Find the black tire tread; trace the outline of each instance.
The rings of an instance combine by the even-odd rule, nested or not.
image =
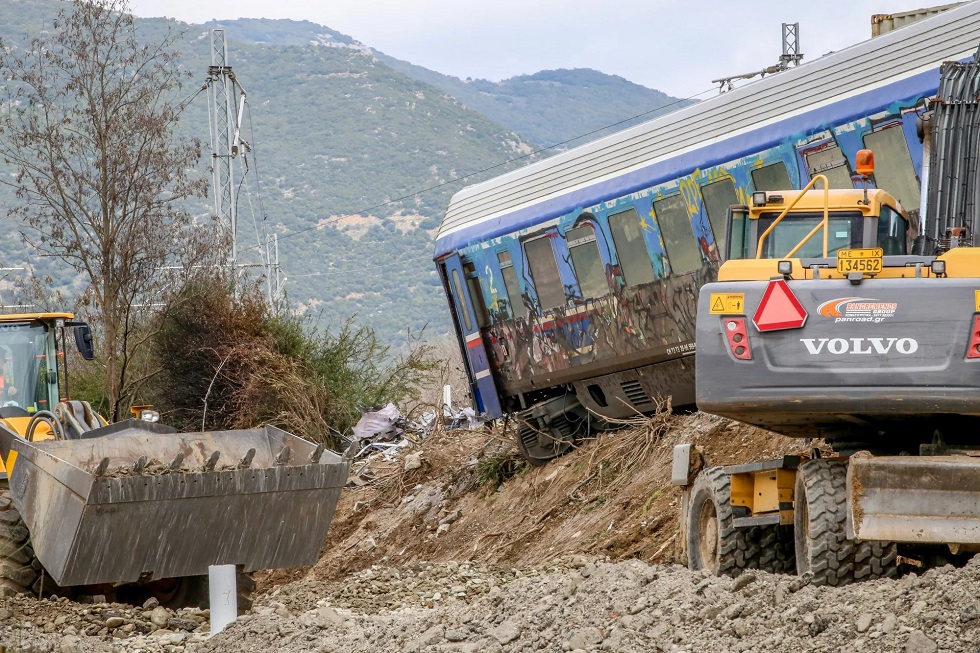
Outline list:
[[[796,568],[795,553],[795,544],[793,534],[793,528],[789,526],[772,525],[756,527],[756,536],[759,540],[759,555],[758,568],[769,573],[780,574],[795,573]]]
[[[40,578],[40,565],[30,544],[29,532],[20,515],[12,502],[9,489],[2,489],[0,493],[0,597],[10,597],[15,595],[32,593]]]
[[[895,543],[879,542],[859,542],[846,538],[847,497],[846,492],[846,462],[838,460],[810,460],[799,467],[796,498],[797,503],[805,500],[809,525],[809,560],[802,559],[802,540],[797,545],[797,570],[800,574],[812,572],[812,583],[816,585],[841,586],[860,580],[893,577],[897,574],[897,547]],[[797,539],[806,537],[797,523]]]
[[[701,560],[698,547],[700,510],[705,498],[710,498],[714,505],[718,521],[718,564],[717,575],[736,577],[742,574],[745,570],[759,568],[760,552],[759,542],[752,529],[738,529],[733,526],[734,515],[731,505],[731,493],[730,478],[721,467],[714,467],[703,470],[692,485],[687,537],[689,567],[694,571],[709,568],[707,564]]]

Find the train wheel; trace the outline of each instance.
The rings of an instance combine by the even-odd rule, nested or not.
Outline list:
[[[156,598],[163,607],[174,609],[188,607],[209,608],[209,584],[207,575],[198,575],[153,581],[144,585],[121,586],[119,593],[119,600],[134,604],[141,604],[150,597]],[[243,614],[252,607],[252,597],[255,587],[255,582],[251,575],[239,569],[236,577],[238,613]]]
[[[718,466],[701,471],[692,487],[686,535],[689,567],[693,570],[707,570],[716,575],[739,576],[745,569],[758,567],[759,557],[759,548],[750,529],[736,529],[733,524],[734,517],[731,505],[730,477]]]
[[[519,426],[516,439],[518,448],[524,458],[533,465],[538,466],[543,465],[549,461],[568,452],[573,447],[574,430],[568,420],[563,418],[554,420],[543,429],[539,429],[525,422],[519,422]]]

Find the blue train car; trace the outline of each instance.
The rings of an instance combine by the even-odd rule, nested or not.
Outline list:
[[[477,410],[491,418],[517,412],[522,422],[517,444],[532,462],[542,462],[565,451],[575,438],[601,426],[602,418],[617,418],[653,410],[668,395],[675,407],[694,404],[694,315],[699,287],[715,278],[724,242],[728,207],[747,203],[752,191],[803,188],[815,174],[827,175],[833,188],[859,185],[853,162],[858,149],[873,149],[877,164],[873,182],[896,197],[914,220],[919,215],[922,148],[916,132],[916,120],[938,85],[940,63],[972,56],[980,42],[980,2],[968,4],[659,118],[464,189],[454,195],[437,235],[434,257],[446,291]]]

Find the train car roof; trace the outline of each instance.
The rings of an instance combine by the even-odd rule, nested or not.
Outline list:
[[[980,39],[980,1],[975,1],[743,86],[710,99],[460,190],[454,195],[436,236],[435,258],[470,244],[531,226],[571,211],[646,188],[660,172],[683,176],[693,170],[762,151],[792,133],[792,128],[809,129],[818,121],[806,113],[834,106],[834,113],[853,118],[875,110],[874,89],[893,84],[904,84],[898,91],[913,94],[938,85],[938,64],[948,60],[960,60],[975,53]]]

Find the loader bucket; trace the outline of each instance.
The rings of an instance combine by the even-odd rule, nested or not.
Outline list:
[[[19,454],[9,479],[12,499],[28,526],[36,555],[54,581],[61,586],[115,583],[206,574],[210,565],[228,564],[243,565],[246,571],[311,565],[317,560],[350,466],[337,455],[272,426],[259,429],[180,434],[160,425],[131,420],[87,432],[84,439],[37,442],[6,438],[4,444]]]
[[[980,544],[980,459],[968,456],[887,456],[875,457],[858,454],[849,459],[847,484],[849,510],[847,520],[848,536],[858,540],[971,545]]]

